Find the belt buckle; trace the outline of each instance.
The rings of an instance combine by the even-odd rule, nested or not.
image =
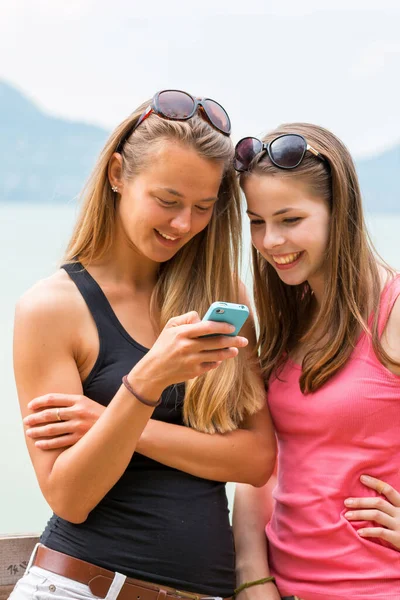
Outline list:
[[[191,600],[200,600],[200,596],[197,594],[179,590],[175,589],[174,590],[174,594],[179,598],[187,598]]]

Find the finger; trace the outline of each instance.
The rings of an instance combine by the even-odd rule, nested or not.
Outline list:
[[[69,434],[43,440],[39,440],[35,442],[35,446],[43,450],[53,450],[57,449],[64,448],[74,445],[82,437],[75,433],[76,434]]]
[[[400,507],[400,493],[387,483],[379,479],[366,475],[362,475],[360,478],[361,482],[368,487],[375,490],[380,494],[383,494],[395,507]]]
[[[54,422],[58,422],[68,420],[72,418],[71,408],[64,406],[65,407],[60,407],[48,409],[43,409],[30,415],[26,416],[23,420],[24,425],[27,427],[31,427],[40,425],[44,423]],[[60,415],[60,419],[58,419],[58,414]],[[57,408],[59,409],[57,413]]]
[[[78,394],[74,395],[70,394],[55,393],[51,393],[41,396],[37,397],[32,400],[28,403],[28,408],[31,410],[35,410],[42,409],[48,407],[56,407],[71,406],[78,401],[82,396]]]
[[[195,348],[201,351],[205,352],[231,347],[242,348],[248,345],[248,339],[244,337],[240,336],[236,336],[232,337],[224,335],[217,335],[219,336],[197,338]]]
[[[206,336],[217,335],[225,335],[232,334],[235,330],[235,326],[231,324],[225,322],[209,321],[200,321],[186,327],[186,332],[188,337],[195,338]]]
[[[394,518],[396,514],[396,508],[391,504],[382,498],[374,496],[375,497],[349,498],[344,501],[345,506],[351,508],[351,510],[356,509],[376,509],[389,515]]]
[[[362,528],[357,531],[358,535],[362,537],[369,538],[379,538],[384,540],[390,543],[397,548],[400,548],[400,544],[399,533],[385,528],[378,527],[374,528]]]
[[[239,354],[239,350],[236,348],[223,348],[220,350],[214,350],[207,352],[201,352],[194,357],[193,362],[198,364],[198,367],[202,370],[205,365],[215,365],[214,369],[226,360],[234,358]]]
[[[209,361],[198,362],[196,369],[196,374],[191,377],[195,377],[200,376],[211,370],[213,370],[217,368],[223,363],[225,359],[232,358],[234,358],[234,356],[226,356],[223,360]]]
[[[355,511],[345,512],[344,517],[351,521],[373,521],[385,527],[392,528],[394,523],[392,518],[389,515],[378,510],[359,510]]]
[[[28,416],[23,419],[24,425],[30,427],[39,425],[45,423],[60,422],[68,419],[69,412],[67,407],[56,407],[58,408],[43,409],[38,412]],[[57,418],[59,414],[60,418]]]
[[[210,361],[206,360],[201,363],[201,364],[205,365],[210,364],[217,366],[218,366],[223,363],[223,360],[215,361]]]
[[[50,425],[40,426],[30,428],[26,431],[26,435],[32,439],[44,438],[53,437],[70,433],[76,429],[75,424],[71,421],[67,421],[63,422],[58,422]]]
[[[169,319],[165,327],[166,328],[175,327],[184,325],[197,323],[200,321],[200,317],[196,311],[191,311],[185,314]]]
[[[199,369],[200,369],[199,375],[204,374],[209,371],[212,370],[216,369],[225,361],[221,360],[220,361],[210,362],[203,362],[199,365]]]
[[[195,360],[203,364],[210,363],[214,363],[218,362],[220,363],[225,360],[236,357],[240,351],[237,348],[233,347],[231,348],[223,348],[218,350],[214,350],[205,352],[200,352],[200,354],[196,355]]]

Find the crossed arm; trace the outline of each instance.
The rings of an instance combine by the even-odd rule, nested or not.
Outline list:
[[[27,429],[27,444],[40,486],[47,501],[58,515],[72,522],[82,522],[124,472],[133,453],[137,451],[163,463],[197,476],[222,481],[238,481],[260,486],[264,484],[272,472],[275,460],[275,439],[267,406],[244,422],[241,428],[229,433],[209,435],[181,426],[150,420],[152,409],[141,404],[122,386],[106,408],[82,396],[82,385],[76,362],[75,336],[71,334],[70,321],[59,307],[55,309],[54,294],[51,302],[46,306],[41,297],[37,307],[32,297],[18,308],[15,331],[15,371],[22,412]],[[148,389],[148,382],[154,381],[154,373],[164,373],[170,370],[167,364],[158,365],[159,361],[169,360],[176,370],[175,363],[182,362],[182,350],[178,353],[176,336],[177,324],[168,332],[162,331],[163,341],[162,350],[157,354],[156,346],[133,368],[136,388],[145,397],[157,399],[161,390]],[[187,334],[185,323],[182,330],[186,337],[183,345],[188,356],[201,356],[196,348],[199,344],[207,346],[207,359],[217,361],[227,353],[234,356],[233,349],[226,346],[235,342],[222,336],[202,338],[203,330]],[[176,381],[188,380],[195,375],[190,357],[192,375],[188,372],[181,378],[182,371],[176,375]],[[193,328],[216,327],[216,324],[193,323]],[[152,363],[156,362],[158,366],[149,372],[150,352]],[[214,359],[208,348],[217,346]],[[209,364],[202,359],[196,359],[199,364]],[[162,389],[171,383],[163,382]]]
[[[220,481],[245,482],[259,487],[268,480],[273,468],[275,453],[275,446],[269,414],[266,407],[250,418],[242,428],[223,434],[205,434],[183,426],[166,423],[150,419],[145,426],[136,446],[136,451],[159,462],[199,477]],[[80,394],[53,393],[38,397],[31,401],[28,406],[31,413],[24,420],[27,437],[33,441],[37,448],[49,451],[72,446],[88,432],[105,411],[105,407]],[[58,408],[63,421],[57,421],[57,408]]]

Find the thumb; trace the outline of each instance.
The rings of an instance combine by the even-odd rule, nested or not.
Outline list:
[[[166,323],[166,328],[175,327],[188,324],[194,324],[200,322],[201,320],[197,312],[195,311],[190,311],[190,312],[172,318]]]

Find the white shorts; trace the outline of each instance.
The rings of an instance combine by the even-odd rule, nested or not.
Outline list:
[[[16,584],[8,600],[99,600],[98,596],[94,596],[88,586],[76,581],[32,565],[38,544],[32,554],[28,565],[24,575]],[[116,600],[123,584],[125,583],[126,576],[116,573],[105,600]]]

